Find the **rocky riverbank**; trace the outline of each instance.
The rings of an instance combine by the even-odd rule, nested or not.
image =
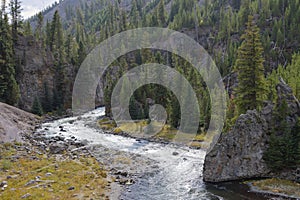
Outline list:
[[[90,156],[88,152],[83,150],[71,152],[67,151],[53,153],[50,149],[49,151],[33,144],[25,142],[23,143],[4,143],[0,144],[1,157],[0,162],[0,199],[83,199],[109,199],[108,192],[110,187],[107,177],[107,173],[103,166],[98,163],[96,159]]]
[[[66,133],[68,128],[63,126],[59,126],[56,128],[60,131],[54,136],[49,136],[49,128],[40,128],[32,135],[27,135],[27,140],[32,144],[51,154],[56,154],[58,155],[66,153],[73,159],[79,159],[83,156],[88,155],[96,159],[101,166],[105,166],[104,168],[107,172],[107,176],[108,186],[107,191],[110,199],[118,199],[123,191],[130,191],[129,186],[135,183],[138,178],[157,169],[156,162],[148,158],[135,154],[117,150],[111,148],[107,148],[101,145],[93,145],[87,140],[80,140],[73,136],[68,137],[62,133]],[[87,126],[91,126],[91,124],[86,124]],[[73,123],[72,119],[69,123]]]

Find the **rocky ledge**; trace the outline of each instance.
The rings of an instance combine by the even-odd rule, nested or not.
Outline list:
[[[296,171],[288,171],[280,172],[280,174],[275,174],[271,172],[263,158],[264,153],[268,147],[268,143],[270,139],[269,133],[272,128],[272,117],[274,109],[274,105],[271,103],[267,103],[260,113],[255,110],[249,111],[238,118],[234,127],[227,133],[222,133],[215,145],[208,152],[205,159],[203,175],[205,182],[218,182],[268,177],[272,177],[277,176],[285,179],[296,180]],[[293,96],[291,89],[282,81],[277,86],[278,97],[280,97],[279,101],[285,101],[291,111],[287,121],[292,128],[295,124],[296,120],[300,115],[299,101]]]

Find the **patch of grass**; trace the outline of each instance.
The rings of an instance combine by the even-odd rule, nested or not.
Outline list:
[[[0,170],[0,182],[4,181],[8,181],[8,186],[4,191],[0,191],[0,199],[19,199],[27,193],[32,195],[26,199],[103,199],[107,199],[106,195],[108,183],[106,172],[93,157],[87,156],[74,160],[67,157],[58,157],[42,155],[33,152],[27,153],[14,150],[14,154],[20,158],[15,161],[11,161],[11,164],[8,170]],[[2,156],[2,162],[9,159],[12,154],[12,150],[10,149],[2,151],[6,147],[0,145]],[[26,185],[30,180],[35,180],[32,184]],[[72,186],[75,189],[69,190]],[[12,178],[7,179],[8,175]],[[35,177],[41,177],[38,179]]]
[[[101,129],[105,130],[109,130],[110,131],[114,129],[114,127],[115,129],[117,125],[116,124],[113,120],[111,120],[108,118],[104,118],[102,119],[101,119],[98,121],[98,125]]]
[[[147,120],[139,120],[141,121],[136,121],[133,123],[125,122],[120,125],[119,128],[125,132],[135,134],[133,133],[142,132],[143,128],[145,128],[148,124]]]
[[[5,159],[1,161],[1,169],[5,171],[6,170],[7,170],[11,169],[12,165],[11,161],[6,159]]]
[[[251,182],[253,186],[260,190],[268,192],[285,194],[286,195],[295,196],[299,198],[300,198],[300,184],[292,181],[275,178],[271,178],[273,179],[269,179],[254,181]]]
[[[118,134],[122,133],[123,132],[121,128],[117,127],[114,129],[113,128],[113,133]]]
[[[167,124],[163,124],[159,122],[152,122],[153,126],[151,127],[152,131],[158,130],[155,132],[160,131],[153,137],[158,138],[170,142],[174,140],[178,133],[179,134],[176,141],[181,142],[187,144],[192,147],[197,148],[201,148],[202,142],[205,141],[210,141],[213,139],[211,138],[207,138],[205,134],[193,134],[177,132],[179,131]],[[104,118],[100,120],[99,119],[98,123],[100,127],[101,128],[105,130],[109,130],[113,132],[114,133],[118,134],[124,131],[132,136],[137,137],[143,138],[143,135],[138,135],[138,133],[144,133],[144,129],[149,125],[148,120],[143,120],[135,121],[134,123],[124,122],[119,126],[117,128],[114,121],[108,119],[108,118]]]

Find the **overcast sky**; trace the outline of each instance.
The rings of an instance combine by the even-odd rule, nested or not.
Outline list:
[[[22,12],[22,16],[26,19],[31,16],[37,13],[42,10],[49,5],[50,5],[56,1],[59,1],[57,0],[21,0],[22,4],[23,11]]]

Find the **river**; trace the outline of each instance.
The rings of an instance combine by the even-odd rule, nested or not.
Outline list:
[[[102,148],[99,152],[105,148],[120,152],[125,152],[131,155],[137,155],[139,159],[147,159],[152,161],[155,167],[151,167],[143,172],[143,168],[138,162],[134,168],[142,167],[137,180],[133,185],[127,187],[121,195],[120,199],[129,200],[171,200],[176,199],[180,200],[221,199],[235,200],[248,199],[272,199],[262,195],[248,192],[248,188],[244,185],[236,183],[228,183],[220,185],[207,184],[202,181],[202,171],[205,154],[205,150],[198,150],[176,145],[156,143],[119,136],[109,134],[105,134],[102,130],[94,128],[93,126],[99,117],[103,116],[105,112],[104,108],[100,108],[79,117],[70,117],[43,124],[40,131],[47,130],[47,136],[52,137],[58,134],[62,135],[67,138],[75,137],[79,140],[88,140],[90,146],[101,146]],[[104,154],[97,154],[97,147],[93,149],[99,158]],[[64,132],[60,131],[63,126]],[[150,166],[149,162],[145,164]]]

